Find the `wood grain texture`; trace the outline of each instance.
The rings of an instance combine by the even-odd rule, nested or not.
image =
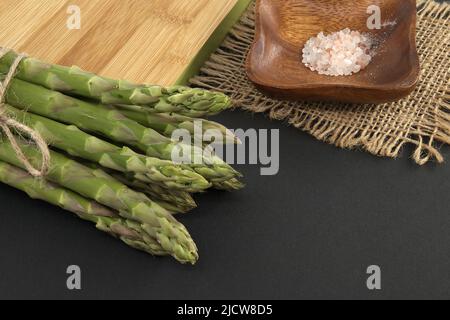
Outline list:
[[[247,60],[247,72],[251,80],[264,90],[278,97],[300,100],[327,100],[357,103],[377,103],[397,100],[412,92],[417,83],[420,69],[415,40],[416,26],[416,0],[362,0],[358,1],[348,0],[258,0],[257,6],[256,31],[255,42]],[[301,52],[307,40],[322,31],[327,33],[339,31],[346,28],[368,33],[379,43],[374,58],[366,69],[351,76],[331,77],[313,72],[302,63]],[[369,30],[367,26],[367,8],[374,3],[381,8],[384,27],[380,30]]]
[[[84,69],[106,76],[125,79],[136,82],[158,83],[164,85],[174,84],[214,31],[236,4],[238,0],[108,0],[0,0],[0,45],[11,48],[52,63],[67,65],[77,65]],[[69,16],[67,9],[69,5],[78,5],[81,10],[82,24],[80,30],[69,30],[65,24]]]

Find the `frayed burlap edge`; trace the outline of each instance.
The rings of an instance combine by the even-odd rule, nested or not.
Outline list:
[[[399,156],[403,146],[409,144],[416,146],[412,157],[417,163],[422,165],[433,159],[440,163],[445,160],[437,147],[442,144],[450,144],[450,80],[449,76],[450,62],[449,20],[450,4],[446,3],[440,4],[432,0],[419,0],[417,44],[422,66],[422,70],[420,84],[412,95],[395,103],[376,105],[349,105],[326,103],[294,102],[275,100],[259,92],[248,79],[245,70],[245,61],[254,38],[255,15],[253,5],[231,32],[220,48],[206,62],[199,75],[190,80],[192,85],[224,92],[230,95],[238,108],[257,113],[266,113],[273,119],[286,121],[290,124],[309,133],[318,139],[342,148],[361,148],[375,155],[395,158]]]

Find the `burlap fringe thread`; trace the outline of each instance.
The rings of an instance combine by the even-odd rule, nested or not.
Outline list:
[[[404,144],[411,144],[416,146],[413,158],[420,166],[431,160],[435,160],[440,163],[445,160],[437,148],[438,144],[450,144],[450,80],[449,76],[450,64],[450,20],[450,3],[438,3],[432,0],[418,0],[418,27],[417,40],[422,69],[420,84],[413,94],[399,102],[377,105],[353,105],[281,101],[272,99],[259,92],[248,79],[245,72],[245,60],[254,38],[254,5],[242,18],[219,49],[214,53],[201,70],[201,74],[190,80],[192,85],[224,92],[230,95],[236,103],[236,107],[256,113],[267,112],[271,119],[284,120],[296,127],[311,134],[318,139],[342,148],[361,148],[377,156],[398,157]]]

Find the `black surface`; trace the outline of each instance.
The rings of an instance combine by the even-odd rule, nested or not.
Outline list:
[[[223,114],[219,119],[232,128],[281,128],[281,168],[278,176],[260,177],[258,166],[242,166],[248,185],[245,190],[233,194],[213,192],[199,198],[200,207],[192,214],[181,219],[188,227],[199,246],[201,259],[196,267],[179,265],[169,258],[154,258],[130,249],[68,213],[39,201],[32,200],[22,193],[6,186],[0,185],[1,212],[0,217],[0,298],[146,298],[169,299],[223,299],[370,298],[450,298],[450,217],[449,212],[450,168],[449,164],[418,167],[409,157],[411,150],[406,150],[400,160],[381,159],[360,151],[345,151],[317,141],[306,134],[277,122],[241,112]],[[73,292],[66,289],[66,267],[73,263],[82,267],[82,292]],[[374,293],[366,288],[366,268],[373,263],[382,267],[382,290]],[[450,159],[449,148],[443,148],[444,155]]]

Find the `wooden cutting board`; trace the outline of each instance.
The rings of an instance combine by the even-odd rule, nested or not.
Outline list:
[[[199,68],[203,59],[220,43],[229,28],[234,23],[250,1],[248,0],[68,0],[0,0],[0,46],[8,47],[52,63],[67,65],[77,65],[84,69],[106,76],[125,79],[136,82],[155,83],[165,85],[183,82]],[[67,22],[71,22],[75,12],[68,8],[75,4],[80,10],[80,29],[69,29]]]

